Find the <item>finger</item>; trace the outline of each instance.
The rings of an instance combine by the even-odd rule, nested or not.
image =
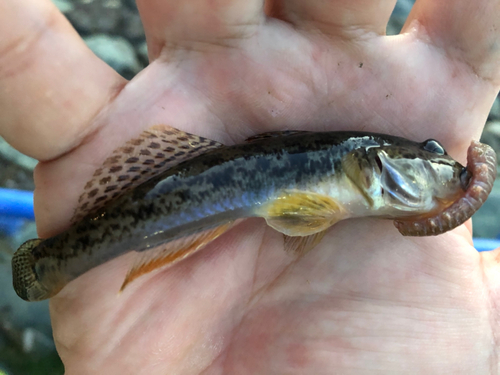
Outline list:
[[[147,39],[150,60],[156,59],[164,46],[169,47],[193,48],[198,49],[214,44],[230,45],[233,40],[248,37],[254,33],[257,25],[264,21],[263,0],[195,0],[187,1],[165,0],[136,0],[142,18]]]
[[[500,84],[500,70],[497,66],[500,62],[500,27],[498,23],[500,16],[500,2],[487,0],[470,1],[466,0],[445,0],[441,1],[427,0],[419,0],[413,8],[402,31],[406,31],[417,25],[417,32],[421,35],[425,34],[425,38],[430,38],[432,43],[445,50],[451,56],[468,64],[474,73],[485,79],[495,81],[496,85]]]
[[[297,0],[275,0],[266,5],[266,11],[269,15],[286,20],[302,28],[318,30],[328,35],[336,35],[356,37],[360,37],[360,30],[364,34],[368,32],[373,32],[377,34],[384,35],[389,18],[396,3],[396,0],[339,0],[335,1],[313,0],[309,1]]]
[[[52,159],[66,152],[80,142],[82,138],[92,130],[89,126],[90,121],[115,94],[126,81],[92,53],[64,17],[49,0],[0,0],[0,82],[0,135],[20,151],[39,160]]]

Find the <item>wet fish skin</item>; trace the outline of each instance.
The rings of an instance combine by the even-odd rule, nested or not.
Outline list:
[[[280,198],[283,191],[308,191],[325,194],[351,209],[341,217],[378,216],[389,218],[407,217],[437,210],[442,206],[429,207],[425,206],[402,210],[385,205],[380,192],[384,183],[381,179],[380,158],[369,150],[390,150],[388,158],[424,162],[424,168],[433,168],[433,162],[437,165],[446,164],[448,182],[443,191],[449,195],[449,205],[462,191],[460,184],[460,173],[465,168],[448,156],[425,150],[425,144],[387,135],[355,132],[299,132],[285,136],[271,136],[259,138],[243,144],[214,149],[171,168],[119,197],[60,234],[44,240],[30,240],[17,251],[12,261],[14,287],[19,296],[26,300],[38,300],[52,297],[66,284],[92,268],[132,250],[140,252],[243,218],[264,215],[263,206]],[[366,196],[371,191],[364,191],[358,180],[367,174],[371,176],[366,186],[377,186],[377,205]],[[356,175],[346,173],[345,156],[355,151],[361,152],[352,159],[361,166]]]

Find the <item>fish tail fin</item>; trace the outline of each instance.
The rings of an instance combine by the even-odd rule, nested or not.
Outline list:
[[[40,239],[31,239],[22,244],[18,250],[15,253],[12,260],[13,287],[19,297],[27,301],[38,301],[46,299],[53,295],[53,291],[45,287],[40,281],[35,269],[36,260],[32,251],[42,240]]]

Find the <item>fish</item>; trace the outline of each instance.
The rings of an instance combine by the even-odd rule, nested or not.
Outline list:
[[[496,155],[490,146],[473,141],[468,150],[468,165],[464,166],[449,156],[442,145],[434,139],[418,142],[390,135],[362,132],[330,132],[288,131],[270,132],[254,136],[240,144],[225,146],[215,141],[166,126],[158,126],[148,129],[113,152],[84,187],[71,227],[59,234],[49,238],[27,240],[12,257],[13,285],[18,296],[27,301],[37,301],[53,297],[67,284],[89,270],[132,250],[138,254],[125,278],[121,290],[138,277],[153,271],[171,266],[199,250],[247,218],[260,217],[271,227],[283,234],[285,251],[300,257],[317,245],[331,226],[348,218],[373,217],[392,220],[401,234],[409,236],[438,235],[461,225],[483,204],[492,188],[496,173]]]

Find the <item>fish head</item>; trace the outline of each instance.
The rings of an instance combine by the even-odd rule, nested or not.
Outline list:
[[[350,179],[360,190],[377,215],[390,218],[416,216],[434,213],[449,206],[463,194],[467,187],[471,176],[466,168],[449,156],[439,142],[431,139],[424,142],[398,145],[377,146],[355,150],[344,157],[343,164],[344,170]]]

